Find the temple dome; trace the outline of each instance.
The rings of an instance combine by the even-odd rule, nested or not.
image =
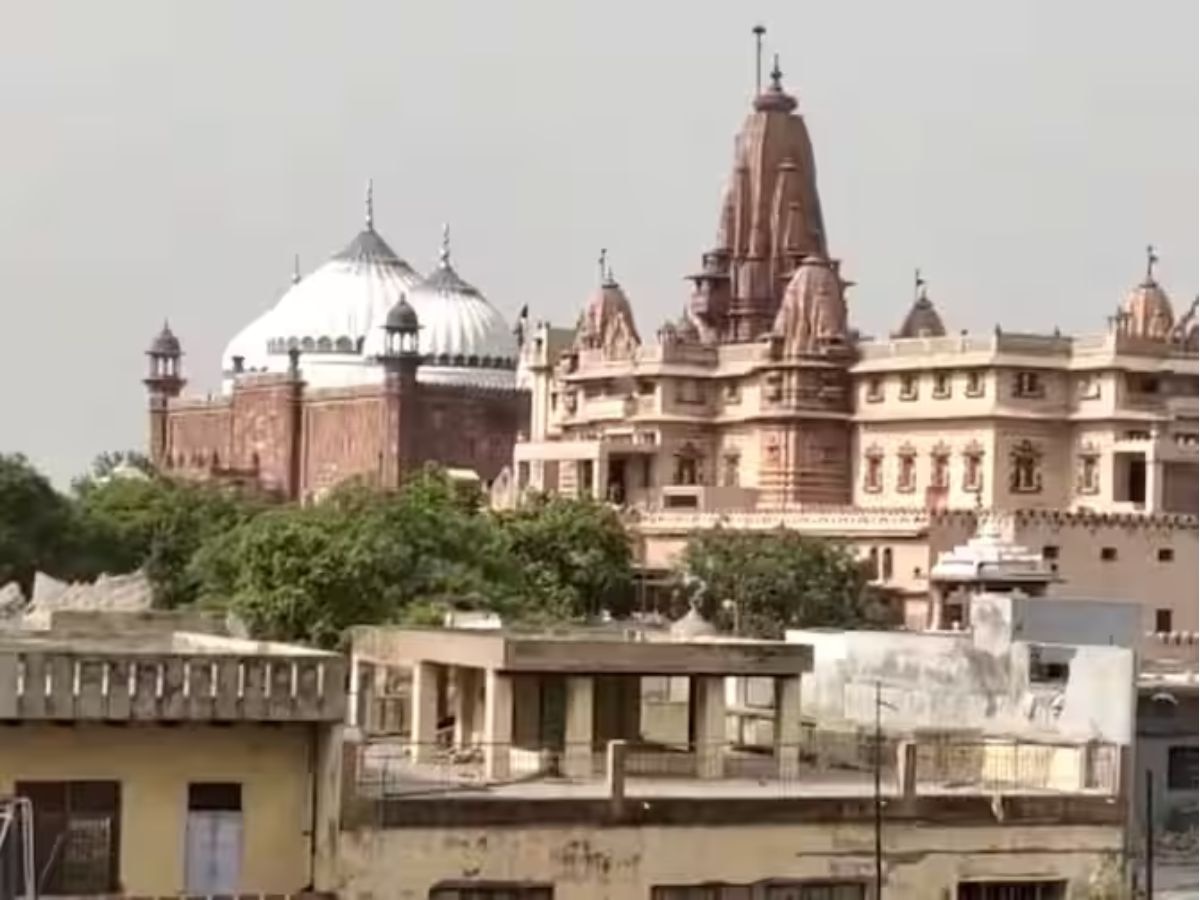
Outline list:
[[[946,330],[938,312],[928,297],[923,282],[918,281],[918,296],[909,310],[898,331],[892,337],[899,338],[938,337],[945,336]]]
[[[774,322],[773,333],[781,341],[784,354],[789,355],[813,352],[828,346],[843,343],[847,340],[847,314],[842,282],[835,262],[810,255],[802,261],[785,289],[782,302]]]
[[[1156,281],[1149,277],[1129,292],[1122,304],[1121,310],[1126,319],[1125,326],[1128,333],[1135,336],[1155,340],[1166,341],[1171,335],[1174,318],[1172,305],[1166,293]]]
[[[631,304],[625,293],[614,277],[610,268],[606,269],[602,258],[601,266],[603,273],[600,285],[589,299],[576,327],[574,345],[577,350],[599,350],[608,358],[629,357],[641,343],[634,321]]]

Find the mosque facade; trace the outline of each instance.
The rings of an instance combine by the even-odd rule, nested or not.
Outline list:
[[[385,487],[398,484],[405,471],[432,461],[463,477],[489,483],[510,461],[515,436],[528,419],[528,394],[517,387],[518,339],[509,323],[478,289],[462,278],[451,263],[448,229],[436,267],[424,277],[392,250],[376,229],[369,189],[365,226],[348,245],[308,276],[295,275],[287,293],[231,339],[221,359],[223,387],[219,397],[185,397],[181,343],[166,324],[147,352],[151,458],[159,469],[174,476],[249,484],[284,499],[310,501],[350,478]]]

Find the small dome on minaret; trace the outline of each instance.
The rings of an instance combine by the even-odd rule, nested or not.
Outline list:
[[[411,332],[419,330],[419,320],[415,309],[410,305],[405,296],[401,296],[397,302],[391,308],[386,318],[385,329],[403,332]]]
[[[180,341],[170,328],[168,322],[164,321],[162,328],[153,340],[147,352],[151,355],[164,357],[181,355],[182,351]]]

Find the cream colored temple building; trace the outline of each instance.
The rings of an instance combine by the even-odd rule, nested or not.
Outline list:
[[[1152,249],[1142,276],[1095,334],[949,333],[918,276],[911,307],[891,338],[865,338],[850,326],[844,281],[824,228],[810,137],[776,66],[740,130],[714,247],[704,253],[685,314],[643,340],[625,293],[601,260],[601,283],[571,332],[540,323],[525,334],[519,377],[532,393],[530,431],[516,443],[511,481],[498,490],[511,500],[531,491],[602,497],[630,511],[641,565],[650,572],[667,568],[690,532],[700,527],[791,528],[850,541],[875,564],[879,583],[893,589],[910,627],[931,627],[928,576],[937,554],[959,544],[973,531],[979,508],[1002,513],[1007,535],[1072,576],[1059,590],[1077,596],[1135,598],[1145,606],[1145,632],[1156,652],[1175,647],[1193,656],[1197,618],[1197,304],[1177,313],[1155,275]]]

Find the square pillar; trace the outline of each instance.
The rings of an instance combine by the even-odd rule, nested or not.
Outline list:
[[[563,770],[568,778],[586,779],[592,776],[594,683],[592,676],[571,676],[566,679],[565,740]]]
[[[512,681],[509,675],[488,669],[485,676],[485,707],[484,711],[485,779],[489,781],[502,780],[508,778],[513,721],[513,698]]]
[[[798,675],[775,678],[775,694],[774,741],[779,778],[783,781],[795,781],[799,774],[799,755],[801,735],[801,677]]]
[[[513,720],[510,738],[512,745],[529,750],[542,750],[544,743],[541,732],[541,677],[536,674],[523,673],[510,676],[513,710]]]
[[[694,735],[697,764],[697,775],[701,778],[722,778],[724,773],[723,763],[727,741],[726,728],[725,678],[721,676],[692,676],[691,689],[695,698],[694,705]]]
[[[1163,490],[1162,463],[1151,453],[1147,453],[1145,457],[1145,469],[1146,475],[1144,512],[1149,513],[1156,513],[1161,511],[1163,507]]]
[[[455,686],[454,731],[454,746],[461,749],[472,745],[476,742],[477,726],[477,711],[480,688],[479,670],[461,666],[454,669]]]
[[[418,662],[412,666],[412,714],[411,733],[412,757],[414,762],[426,762],[434,758],[437,734],[439,678],[436,664],[427,662]]]

